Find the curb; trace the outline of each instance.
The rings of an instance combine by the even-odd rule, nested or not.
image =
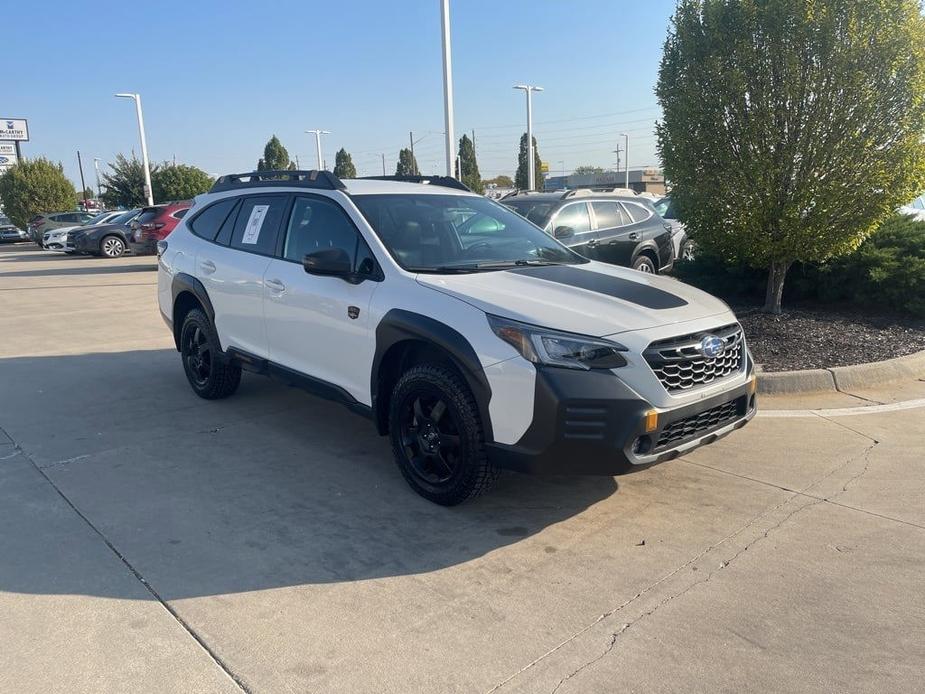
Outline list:
[[[870,387],[893,381],[911,378],[925,378],[925,350],[913,354],[883,361],[833,368],[775,372],[758,372],[757,391],[762,394],[806,393],[824,391],[839,391],[848,389]]]

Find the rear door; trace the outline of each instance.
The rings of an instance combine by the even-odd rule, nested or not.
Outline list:
[[[570,248],[587,257],[596,258],[595,248],[598,242],[598,233],[593,230],[588,205],[584,200],[580,202],[571,202],[564,205],[554,214],[545,230]],[[570,236],[556,237],[556,231],[564,228],[570,230]]]
[[[234,347],[261,358],[269,358],[264,318],[264,274],[276,250],[279,233],[290,199],[288,194],[245,196],[224,222],[212,244],[200,244],[195,263],[196,274],[206,289],[215,310],[215,324],[223,349]],[[196,220],[191,221],[196,230]]]

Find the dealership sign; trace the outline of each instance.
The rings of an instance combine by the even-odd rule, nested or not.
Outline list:
[[[28,141],[29,139],[27,120],[23,119],[0,118],[0,141],[4,140],[9,141]]]
[[[0,142],[0,156],[16,155],[16,147],[14,143],[10,142]]]
[[[15,153],[8,154],[6,153],[0,153],[0,173],[3,173],[17,163],[17,157]]]

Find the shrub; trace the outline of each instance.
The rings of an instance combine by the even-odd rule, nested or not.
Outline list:
[[[74,209],[76,199],[76,192],[73,185],[65,176],[61,164],[56,164],[44,158],[23,159],[0,176],[0,199],[5,213],[17,227],[25,229],[29,220],[36,214]]]
[[[828,303],[847,303],[925,317],[925,223],[899,214],[888,219],[854,252],[820,265],[804,264],[795,266],[785,292],[788,301],[813,300]],[[701,252],[695,261],[678,263],[676,273],[679,279],[732,301],[760,302],[768,271],[753,269],[742,263],[730,262],[716,255]]]

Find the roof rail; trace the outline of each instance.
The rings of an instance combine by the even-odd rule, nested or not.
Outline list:
[[[580,197],[597,194],[593,190],[585,188],[579,188],[581,189],[576,189],[565,191],[562,196],[562,199],[565,199],[575,197]]]
[[[426,184],[456,189],[471,192],[471,189],[457,179],[447,176],[406,175],[375,175],[371,176],[357,177],[361,180],[376,180]]]
[[[333,190],[346,188],[341,180],[331,172],[315,170],[270,170],[244,173],[223,175],[216,180],[210,192],[214,193],[241,188],[264,187],[298,187]]]

